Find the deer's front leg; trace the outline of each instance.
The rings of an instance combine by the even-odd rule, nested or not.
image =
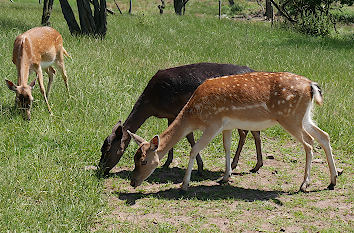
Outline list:
[[[187,191],[190,180],[192,170],[196,156],[202,149],[206,147],[211,140],[221,131],[221,123],[219,124],[216,123],[212,126],[208,126],[210,127],[205,130],[204,130],[203,134],[200,138],[198,142],[193,146],[190,155],[190,159],[189,161],[187,170],[185,174],[181,188],[182,190]]]
[[[168,168],[171,163],[172,163],[173,159],[173,148],[171,148],[168,153],[168,157],[164,165],[163,164],[163,168]],[[168,118],[168,127],[174,120],[174,118]]]
[[[223,132],[223,142],[225,153],[225,159],[226,157],[225,166],[225,171],[223,179],[222,178],[221,183],[226,183],[228,182],[231,175],[231,170],[232,172],[231,165],[230,157],[231,149],[231,144],[232,130],[226,130],[224,131]]]

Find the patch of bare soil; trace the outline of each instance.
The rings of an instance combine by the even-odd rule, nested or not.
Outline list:
[[[264,166],[256,173],[249,172],[254,158],[254,149],[246,150],[242,153],[241,162],[234,171],[229,183],[221,185],[216,182],[223,174],[223,168],[214,166],[206,167],[204,174],[200,176],[193,170],[190,188],[187,192],[183,193],[178,189],[184,175],[185,169],[178,167],[173,167],[168,169],[158,168],[142,186],[136,189],[132,188],[129,184],[129,176],[131,168],[125,167],[114,168],[111,177],[106,179],[104,195],[107,200],[111,211],[98,220],[96,226],[91,230],[98,231],[104,229],[109,231],[127,229],[143,230],[147,232],[154,232],[167,224],[170,230],[178,232],[207,231],[233,232],[238,231],[254,232],[265,231],[278,231],[293,232],[329,229],[338,226],[340,232],[343,225],[353,226],[353,207],[350,201],[351,187],[343,185],[337,185],[335,192],[326,190],[329,180],[328,166],[322,154],[318,154],[321,150],[316,149],[312,172],[312,181],[308,193],[299,193],[298,190],[302,181],[305,162],[304,153],[299,145],[290,139],[279,150],[265,143],[263,148]],[[303,157],[292,156],[291,153],[299,154]],[[286,150],[290,155],[281,155]]]

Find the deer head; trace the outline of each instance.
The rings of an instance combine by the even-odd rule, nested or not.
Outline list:
[[[146,178],[150,176],[157,167],[159,163],[159,157],[156,152],[159,145],[159,137],[160,136],[156,135],[148,142],[139,136],[128,131],[130,135],[139,146],[138,150],[134,156],[135,169],[133,171],[131,181],[131,186],[136,187],[140,185]]]
[[[15,92],[16,94],[15,102],[18,108],[24,112],[24,116],[28,119],[26,120],[30,120],[31,116],[31,107],[33,102],[32,89],[34,88],[35,82],[37,80],[33,80],[29,85],[23,85],[17,86],[12,82],[8,80],[5,80],[7,85],[10,90]]]
[[[108,175],[109,171],[115,166],[121,157],[124,151],[121,142],[123,135],[123,128],[120,120],[114,127],[113,126],[112,132],[105,140],[101,148],[101,153],[102,153],[100,161],[98,166],[99,168],[98,170],[105,175]]]

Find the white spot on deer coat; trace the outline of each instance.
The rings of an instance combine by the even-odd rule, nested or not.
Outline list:
[[[287,96],[286,99],[288,101],[295,96],[291,94]]]

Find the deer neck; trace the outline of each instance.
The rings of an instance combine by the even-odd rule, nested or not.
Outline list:
[[[146,120],[148,118],[152,115],[149,107],[148,107],[146,103],[145,105],[141,95],[136,103],[133,108],[125,122],[123,124],[123,136],[121,142],[122,142],[122,146],[125,150],[128,146],[131,139],[131,138],[127,132],[127,130],[132,131],[130,132],[135,133]]]
[[[188,120],[183,114],[179,114],[175,120],[173,122],[165,131],[161,133],[160,138],[159,146],[157,150],[157,154],[158,154],[160,161],[164,156],[180,139],[184,137],[188,134],[193,131],[193,127],[189,124]]]
[[[30,57],[28,53],[29,51],[30,53],[30,45],[28,41],[29,40],[25,38],[23,39],[15,42],[16,48],[14,48],[14,52],[13,57],[14,55],[13,61],[15,61],[16,69],[17,67],[18,79],[18,86],[23,86],[27,85],[30,67]]]

